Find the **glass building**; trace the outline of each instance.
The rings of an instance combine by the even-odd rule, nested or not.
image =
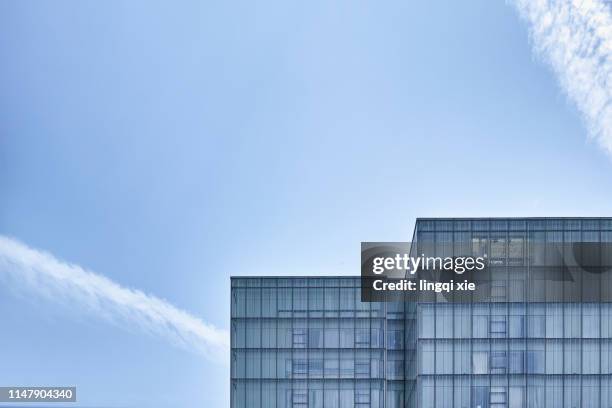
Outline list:
[[[432,299],[426,302],[361,302],[360,277],[233,277],[231,286],[231,407],[266,408],[346,408],[350,407],[489,408],[612,408],[612,305],[607,302],[548,302],[532,296],[534,289],[540,287],[534,278],[539,267],[546,265],[547,255],[541,244],[586,242],[602,264],[612,266],[611,254],[601,249],[604,244],[612,243],[612,218],[531,218],[527,219],[417,219],[412,248],[442,256],[462,254],[488,255],[492,286],[488,300],[468,303],[453,303]],[[602,276],[583,285],[599,285],[603,290],[612,288],[609,278]]]

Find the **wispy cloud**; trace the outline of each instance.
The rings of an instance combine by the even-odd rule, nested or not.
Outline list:
[[[612,22],[610,4],[602,0],[509,0],[518,10],[523,18],[529,22],[532,40],[536,53],[549,63],[557,75],[563,89],[581,112],[590,134],[611,157],[612,155]]]
[[[129,329],[136,327],[148,333],[159,336],[176,345],[201,354],[215,361],[225,362],[229,341],[227,332],[214,327],[163,300],[137,290],[125,288],[105,277],[87,270],[77,265],[66,263],[45,252],[33,249],[13,239],[0,235],[0,278],[15,285],[78,310],[83,310]]]

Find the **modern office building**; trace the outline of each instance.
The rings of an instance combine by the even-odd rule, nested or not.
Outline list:
[[[547,264],[546,244],[589,243],[578,256],[597,258],[599,265],[612,265],[612,254],[601,248],[612,242],[612,218],[530,218],[526,219],[418,219],[412,240],[415,250],[439,255],[486,254],[492,266],[489,271],[492,285],[487,301],[455,303],[435,299],[425,302],[361,302],[360,277],[233,277],[231,285],[231,403],[233,408],[338,408],[359,407],[391,408],[408,407],[431,408],[612,408],[612,306],[609,302],[575,299],[565,302],[545,301],[547,287],[536,279]],[[599,287],[602,293],[612,288],[609,278],[602,274],[581,284],[585,288]]]

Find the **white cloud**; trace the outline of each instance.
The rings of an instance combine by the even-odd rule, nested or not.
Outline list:
[[[608,154],[612,157],[612,18],[609,4],[602,0],[509,0],[518,10],[523,18],[529,22],[531,36],[536,53],[549,63],[557,75],[561,86],[580,111],[591,135]]]
[[[79,266],[63,262],[50,254],[33,249],[15,240],[0,235],[0,278],[57,302],[61,302],[76,310],[83,310],[129,329],[136,327],[148,333],[159,336],[179,346],[204,355],[212,360],[224,363],[228,361],[227,352],[229,345],[229,337],[226,331],[216,328],[160,299],[137,290],[125,288],[105,277],[87,270]]]

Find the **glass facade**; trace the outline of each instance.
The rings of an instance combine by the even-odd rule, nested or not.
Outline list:
[[[360,298],[360,281],[359,277],[291,278],[232,278],[231,367],[232,407],[318,407],[520,408],[612,408],[612,304],[599,302],[547,303],[529,301],[530,273],[544,255],[535,253],[533,242],[612,242],[612,219],[421,219],[417,221],[414,238],[417,250],[427,248],[428,255],[485,254],[490,258],[495,285],[487,302],[467,303],[424,302],[418,303],[361,303]],[[604,279],[597,284],[611,285]]]
[[[231,369],[232,407],[267,408],[331,408],[404,406],[405,336],[405,305],[401,303],[361,303],[360,278],[350,277],[332,278],[232,278]]]

